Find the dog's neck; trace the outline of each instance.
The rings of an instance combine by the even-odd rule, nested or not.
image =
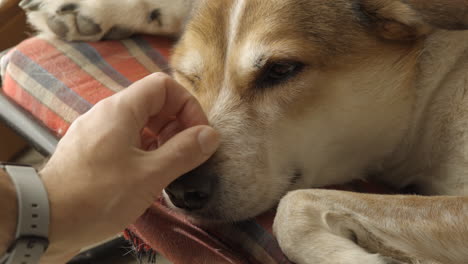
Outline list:
[[[392,184],[398,183],[396,187],[402,187],[408,184],[418,182],[417,178],[426,173],[427,168],[439,163],[453,146],[446,145],[444,140],[456,125],[453,119],[457,120],[468,118],[468,116],[455,115],[455,108],[460,106],[467,80],[468,66],[468,32],[463,31],[438,31],[427,37],[421,50],[417,66],[417,73],[415,81],[415,97],[413,115],[408,131],[400,146],[390,162],[395,167],[391,170],[390,175],[386,174],[383,178],[390,179]]]

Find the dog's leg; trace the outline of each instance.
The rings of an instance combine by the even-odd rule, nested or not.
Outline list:
[[[191,11],[193,3],[198,0],[22,0],[19,5],[27,11],[29,23],[38,30],[40,34],[57,37],[70,41],[76,40],[93,41],[104,39],[118,39],[130,36],[135,33],[160,34],[178,35],[182,30],[183,26]]]
[[[274,225],[274,230],[282,249],[291,260],[299,264],[345,264],[416,263],[423,264],[436,263],[453,264],[465,263],[468,258],[468,226],[465,222],[468,218],[468,197],[434,197],[370,195],[328,190],[305,190],[289,193],[280,203]]]

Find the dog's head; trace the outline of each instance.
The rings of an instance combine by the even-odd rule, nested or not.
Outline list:
[[[172,183],[165,191],[172,204],[185,210],[198,217],[228,221],[234,221],[252,217],[274,206],[285,193],[293,189],[314,187],[342,183],[361,176],[368,170],[377,169],[385,159],[393,153],[407,130],[415,94],[411,87],[415,77],[417,59],[425,39],[435,28],[454,29],[466,28],[468,21],[465,17],[466,1],[406,0],[222,0],[201,0],[173,55],[172,64],[175,77],[199,99],[211,123],[222,134],[221,147],[208,162]]]

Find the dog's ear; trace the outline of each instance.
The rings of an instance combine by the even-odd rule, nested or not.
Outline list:
[[[371,25],[377,32],[383,38],[395,40],[410,40],[428,34],[435,28],[450,30],[461,30],[468,29],[468,0],[359,0],[360,11],[365,13],[367,18],[369,18]]]

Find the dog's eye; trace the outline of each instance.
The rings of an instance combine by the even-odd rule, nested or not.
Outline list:
[[[293,62],[284,61],[278,62],[268,64],[263,72],[257,80],[257,86],[271,86],[276,85],[289,79],[293,77],[302,70],[304,64],[297,62]]]
[[[269,75],[268,77],[272,79],[281,79],[286,77],[293,72],[294,72],[297,66],[296,64],[290,63],[278,63],[276,64],[275,64],[270,68]]]

